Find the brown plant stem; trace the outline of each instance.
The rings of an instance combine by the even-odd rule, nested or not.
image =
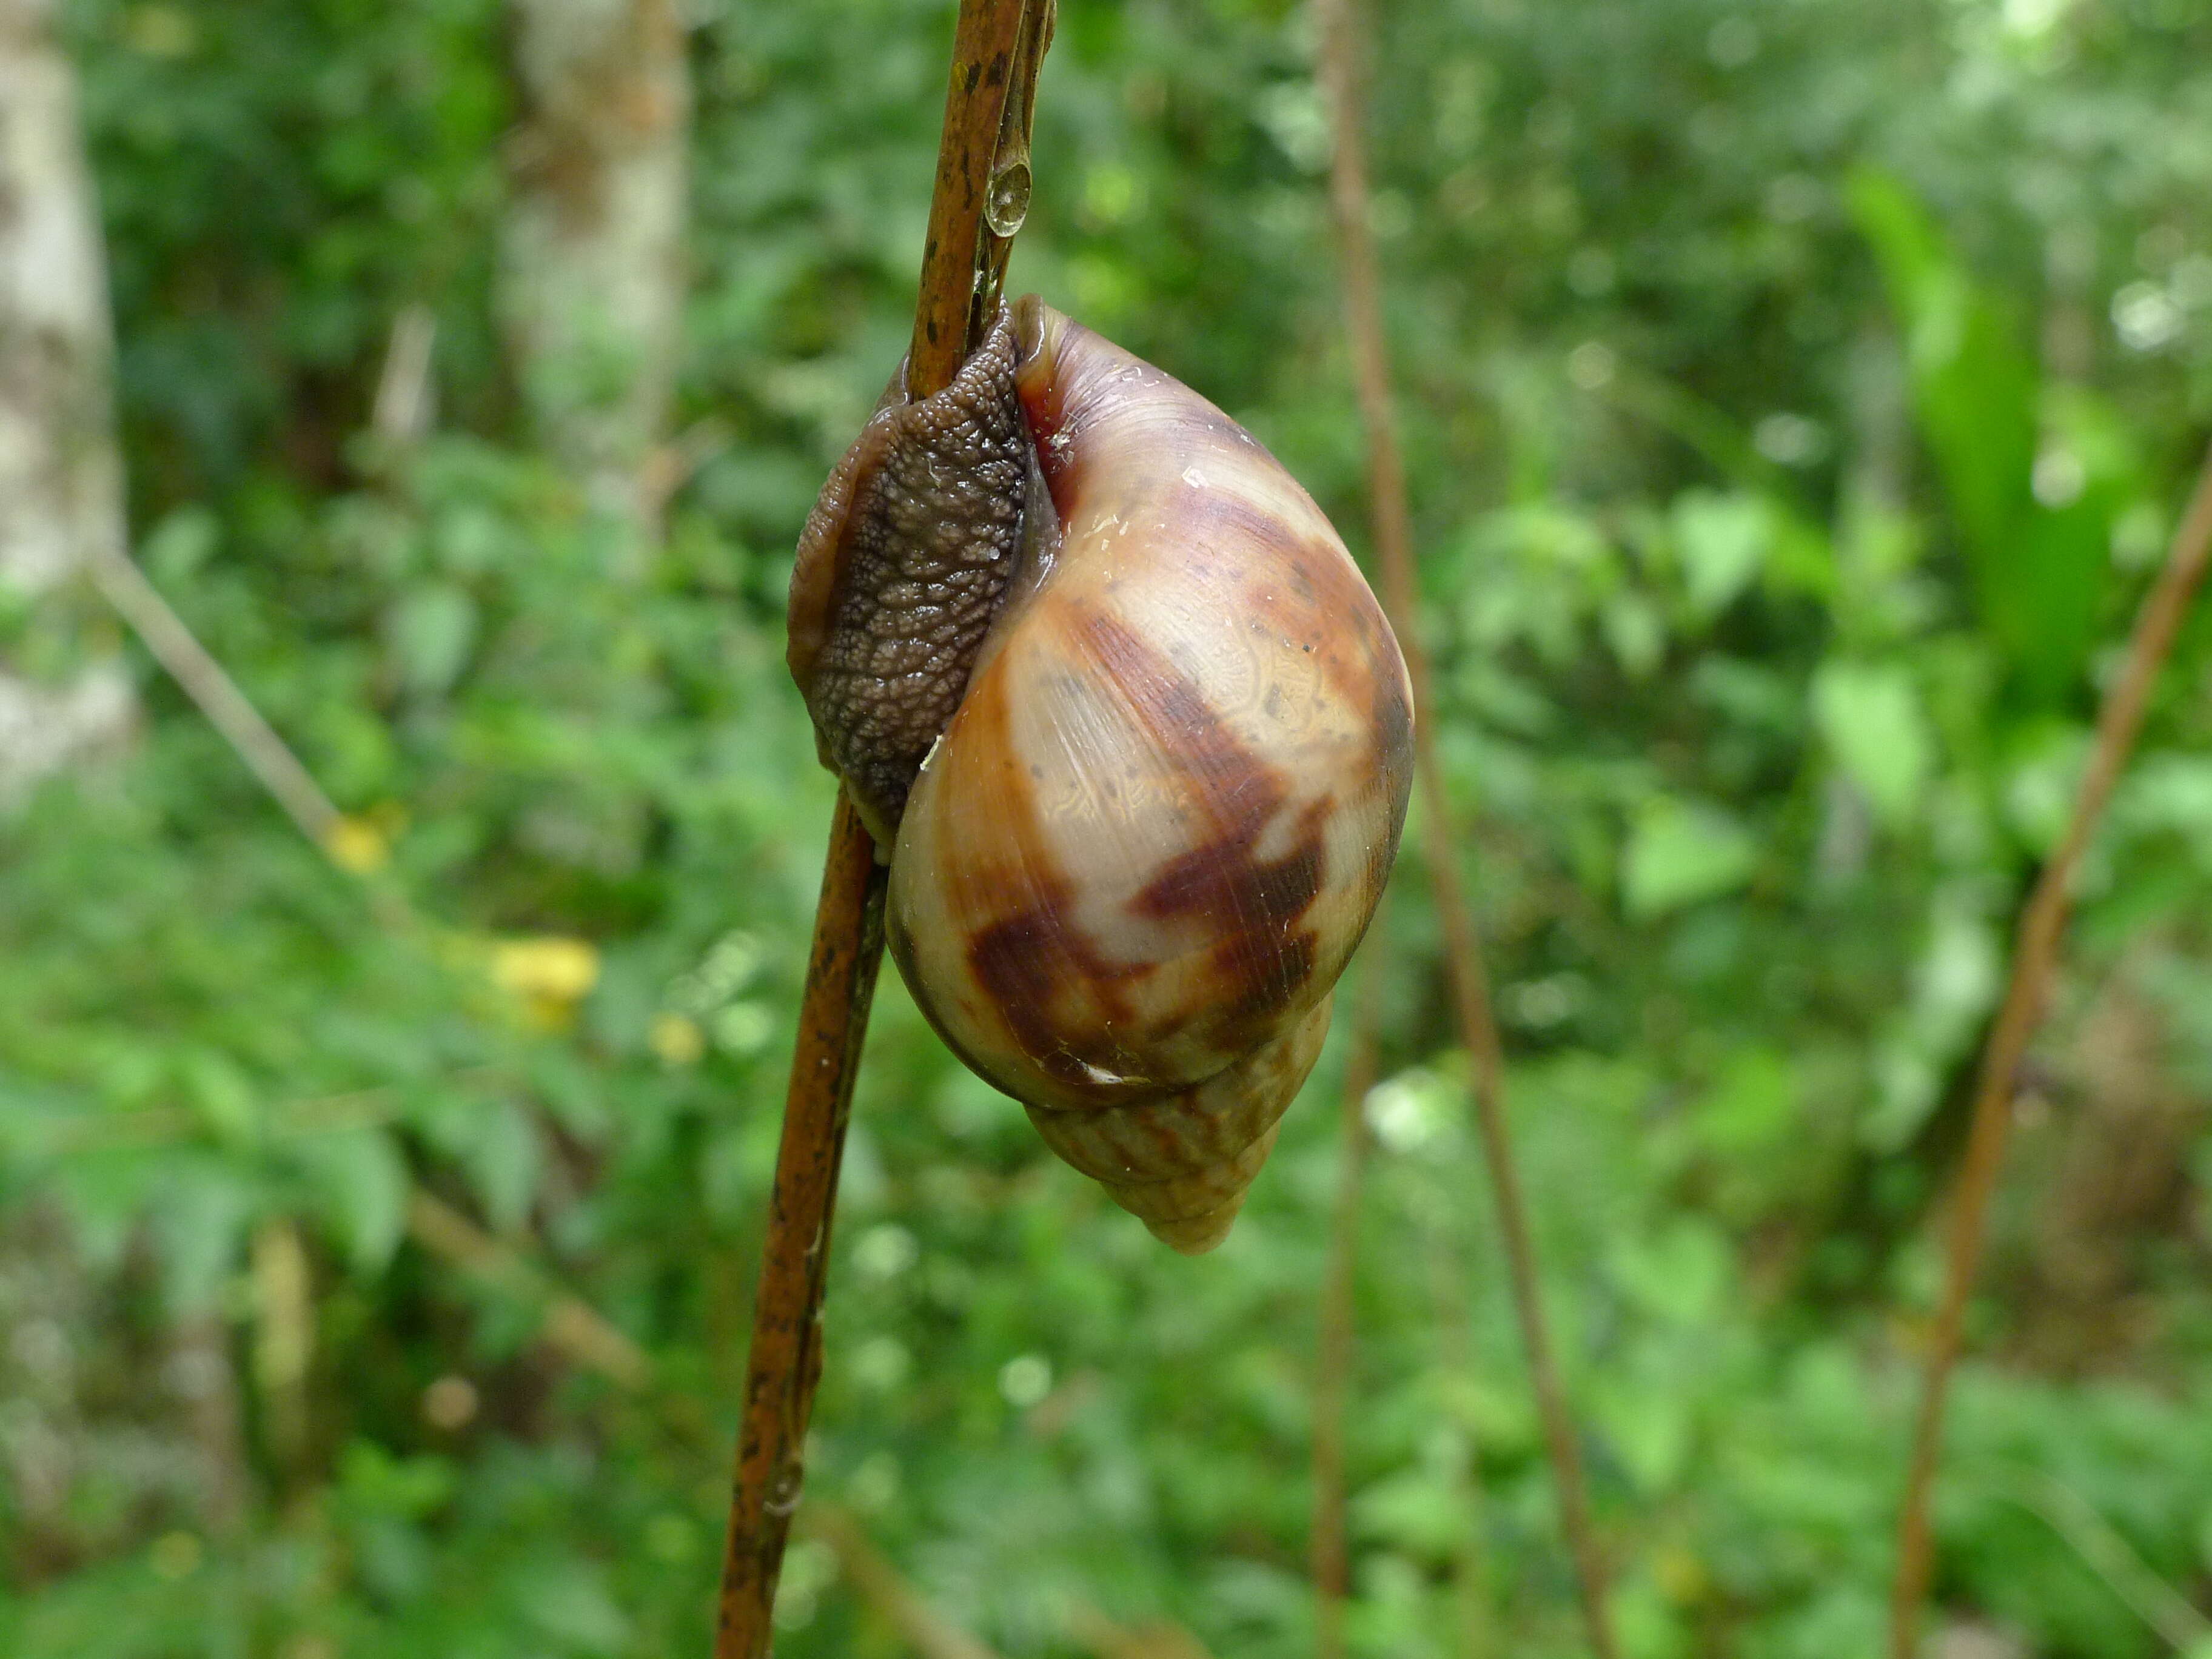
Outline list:
[[[1377,1079],[1382,970],[1380,916],[1365,940],[1366,961],[1351,1027],[1342,1089],[1340,1168],[1321,1309],[1315,1393],[1313,1447],[1314,1510],[1310,1547],[1310,1569],[1316,1595],[1316,1659],[1344,1659],[1344,1605],[1351,1587],[1346,1522],[1346,1421],[1356,1352],[1355,1298],[1359,1218],[1368,1143],[1363,1103]]]
[[[867,1013],[883,949],[883,910],[887,874],[846,793],[841,789],[817,912],[757,1293],[717,1623],[714,1659],[765,1659],[771,1638],[770,1615],[792,1517],[802,1488],[804,1439],[822,1364],[820,1319],[836,1188]],[[1050,26],[1050,0],[961,0],[906,386],[909,398],[925,398],[949,385],[975,341],[978,285],[1020,221],[1018,213],[986,224],[994,168],[1006,139],[1010,97],[1018,98],[1014,125],[1023,155],[1023,207],[1026,207],[1029,95]]]
[[[1543,1310],[1528,1212],[1513,1158],[1504,1105],[1503,1054],[1477,933],[1455,862],[1457,839],[1434,745],[1432,678],[1420,635],[1406,479],[1397,432],[1370,210],[1358,25],[1351,0],[1315,0],[1322,39],[1319,66],[1334,135],[1331,195],[1340,246],[1345,313],[1362,419],[1367,434],[1372,532],[1383,582],[1384,600],[1407,659],[1415,707],[1416,763],[1429,858],[1458,1021],[1474,1063],[1475,1115],[1507,1258],[1513,1304],[1534,1381],[1565,1532],[1574,1557],[1589,1641],[1600,1659],[1613,1659],[1616,1652],[1607,1608],[1606,1571],[1591,1516],[1576,1431]]]
[[[826,1281],[832,1211],[868,1011],[883,950],[883,909],[888,875],[847,795],[841,789],[825,865],[766,1227],[744,1395],[714,1649],[715,1659],[763,1659],[769,1650],[772,1602],[803,1478],[804,1441],[822,1363],[820,1312]]]
[[[2073,880],[2142,728],[2150,696],[2212,556],[2212,453],[2208,453],[2158,579],[2141,606],[2121,667],[2101,702],[2092,750],[2061,842],[2040,870],[2021,919],[2006,994],[1986,1043],[1977,1081],[1969,1139],[1957,1187],[1947,1248],[1944,1283],[1928,1351],[1926,1370],[1899,1522],[1897,1567],[1892,1597],[1891,1651],[1894,1659],[1911,1659],[1917,1647],[1917,1624],[1931,1578],[1933,1543],[1929,1510],[1949,1382],[1960,1353],[1965,1305],[1978,1266],[1991,1195],[2001,1169],[2019,1068],[2047,1002],[2062,937],[2071,911]]]
[[[921,289],[907,371],[907,391],[911,398],[924,398],[950,384],[973,345],[974,302],[979,272],[979,245],[985,230],[985,211],[1025,13],[1049,13],[1049,7],[1018,0],[961,0],[944,125],[926,241]]]

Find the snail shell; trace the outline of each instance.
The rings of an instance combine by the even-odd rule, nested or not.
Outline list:
[[[1224,1237],[1327,1033],[1331,989],[1369,922],[1394,860],[1410,782],[1411,696],[1396,642],[1357,568],[1311,499],[1255,439],[1193,391],[1030,298],[1001,317],[950,389],[914,402],[895,384],[817,505],[793,581],[792,665],[817,720],[823,755],[892,849],[887,925],[891,951],[924,1014],[970,1068],[1024,1103],[1049,1145],[1181,1250],[1205,1250]]]

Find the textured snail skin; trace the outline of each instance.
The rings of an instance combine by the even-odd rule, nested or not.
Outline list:
[[[1015,384],[1059,534],[1029,514],[1014,574],[953,714],[906,797],[892,860],[888,937],[908,985],[939,1032],[974,1070],[1024,1103],[1049,1143],[1178,1249],[1205,1250],[1223,1237],[1326,1033],[1329,992],[1370,919],[1394,860],[1410,782],[1411,702],[1404,665],[1381,611],[1334,532],[1307,495],[1256,441],[1195,392],[1030,298],[1014,313]]]
[[[1013,392],[1015,344],[1010,316],[1005,313],[945,390],[919,402],[907,397],[903,362],[857,441],[831,474],[802,533],[792,586],[787,663],[814,718],[822,762],[846,779],[857,809],[881,849],[890,847],[911,779],[956,708],[978,648],[1002,603],[1012,573],[1023,560],[1024,532],[1042,530],[1038,471]]]

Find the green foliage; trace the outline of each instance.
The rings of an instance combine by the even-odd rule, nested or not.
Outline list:
[[[1919,420],[1937,462],[1971,568],[1984,624],[2027,699],[2042,705],[2061,699],[2070,690],[2101,630],[2113,519],[2128,489],[2121,444],[2082,442],[2075,428],[2097,421],[2087,391],[2073,389],[2071,423],[2049,420],[2041,407],[2039,376],[2020,339],[2018,322],[2001,297],[1978,287],[1946,246],[1925,210],[1892,178],[1864,173],[1853,180],[1852,205],[1880,258],[1901,322]],[[2047,449],[2041,429],[2047,421],[2055,428]]]
[[[597,515],[533,448],[500,343],[497,239],[513,114],[505,9],[487,0],[76,0],[69,8],[110,241],[122,400],[142,561],[346,813],[365,879],[308,848],[155,670],[142,742],[0,820],[0,1650],[27,1658],[659,1656],[704,1650],[744,1325],[830,788],[781,665],[781,590],[806,507],[902,348],[951,7],[688,7],[696,88],[692,288],[679,420],[696,468],[658,544]],[[2195,9],[1457,0],[1377,13],[1378,229],[1437,658],[1439,738],[1468,843],[1512,1067],[1513,1110],[1631,1653],[1826,1659],[1878,1651],[1900,1464],[1960,1091],[2032,862],[2048,848],[2082,756],[2102,653],[2126,624],[2212,410],[2212,43]],[[1304,1654],[1314,1327],[1338,1158],[1339,1034],[1234,1236],[1196,1262],[1170,1258],[960,1068],[887,982],[863,1075],[836,1237],[811,1480],[942,1606],[1012,1659],[1075,1653],[1068,1599],[1173,1617],[1225,1659]],[[2200,626],[2092,861],[2067,983],[2024,1103],[1940,1498],[1945,1611],[2056,1659],[2161,1652],[2144,1585],[2200,1606],[2212,1581],[2212,709]],[[1303,9],[1068,1],[1046,76],[1018,286],[1041,289],[1247,422],[1351,532],[1365,520],[1321,177],[1328,149]],[[1416,821],[1379,949],[1386,1081],[1365,1103],[1379,1147],[1362,1219],[1358,1406],[1351,1425],[1356,1651],[1565,1656],[1581,1651],[1554,1509],[1468,1118]],[[822,1545],[802,1541],[786,1575],[780,1652],[899,1651]],[[437,319],[440,430],[396,447],[363,435],[385,342],[403,307]],[[565,1286],[648,1354],[663,1389],[648,1401],[568,1363],[543,1337],[550,1288]],[[304,1432],[270,1354],[272,1224],[305,1237]],[[210,1516],[206,1400],[242,1400],[248,1497],[234,1525]],[[431,1247],[409,1214],[419,1191],[468,1215],[526,1267],[475,1272]],[[79,1472],[61,1512],[39,1508],[37,1449],[65,1447]],[[2153,1198],[2096,1187],[2100,1148],[2136,1148]],[[228,1370],[179,1369],[179,1331],[216,1324]],[[2136,1010],[2158,1033],[2146,1057],[2113,1041],[2100,1011]]]

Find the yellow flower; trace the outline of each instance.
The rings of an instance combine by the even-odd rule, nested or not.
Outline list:
[[[384,829],[363,817],[351,815],[340,817],[327,833],[324,847],[330,859],[343,870],[358,876],[366,876],[381,870],[389,860],[390,844]]]
[[[1662,1550],[1656,1561],[1654,1575],[1663,1595],[1678,1606],[1693,1604],[1704,1599],[1711,1589],[1711,1581],[1704,1563],[1693,1552],[1678,1545]]]
[[[490,976],[498,986],[524,999],[534,1024],[552,1030],[563,1028],[571,1021],[576,1006],[597,984],[600,965],[598,950],[587,941],[561,936],[543,936],[505,940],[493,947]]]
[[[560,935],[503,940],[494,950],[493,977],[501,987],[521,995],[574,1002],[586,995],[596,985],[599,971],[599,954],[589,942]]]
[[[696,1023],[683,1014],[664,1012],[653,1018],[648,1034],[648,1042],[653,1053],[666,1065],[674,1067],[695,1064],[703,1056],[706,1037]]]

